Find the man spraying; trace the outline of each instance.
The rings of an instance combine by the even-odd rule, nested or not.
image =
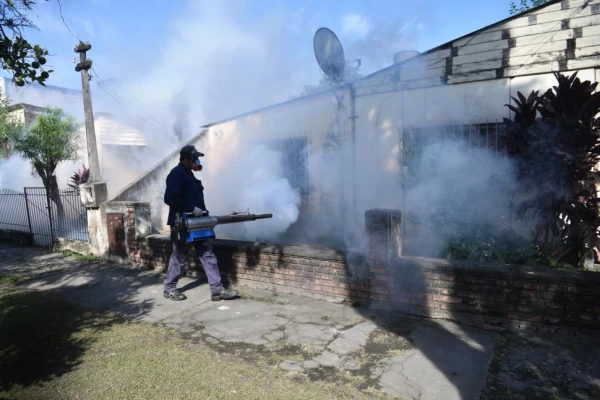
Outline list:
[[[171,232],[175,232],[175,218],[177,213],[191,213],[195,216],[208,215],[203,196],[204,188],[201,181],[196,179],[192,171],[202,171],[200,159],[204,154],[200,152],[192,145],[185,145],[180,152],[180,163],[171,170],[166,180],[166,188],[163,201],[169,206],[169,211],[167,223],[171,228]],[[213,301],[234,299],[238,297],[238,292],[234,290],[227,290],[223,287],[216,257],[214,253],[211,239],[192,242],[207,277]],[[175,240],[176,235],[172,234],[173,250],[169,263],[166,278],[164,282],[164,297],[176,301],[184,300],[188,298],[176,288],[181,272],[182,266],[190,249],[190,243],[186,243]]]

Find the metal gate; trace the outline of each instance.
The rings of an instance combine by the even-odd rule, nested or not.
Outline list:
[[[13,230],[32,233],[34,239],[34,243],[39,246],[47,246],[52,244],[56,238],[64,238],[84,241],[88,241],[87,212],[85,207],[81,205],[78,191],[74,189],[61,189],[54,197],[50,196],[44,187],[25,187],[22,192],[9,189],[0,189],[0,230]]]

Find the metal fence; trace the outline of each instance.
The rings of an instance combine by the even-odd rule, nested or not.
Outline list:
[[[22,192],[9,189],[0,189],[0,230],[13,230],[31,233],[33,235],[35,244],[41,246],[46,246],[52,244],[56,238],[65,238],[84,241],[88,241],[87,214],[86,208],[81,205],[78,192],[73,189],[62,189],[54,196],[50,196],[44,187],[25,187]]]

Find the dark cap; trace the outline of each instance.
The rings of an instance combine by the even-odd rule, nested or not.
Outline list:
[[[197,150],[194,145],[187,145],[182,148],[180,152],[180,156],[181,158],[186,157],[190,157],[195,158],[204,156],[204,154],[198,151]]]

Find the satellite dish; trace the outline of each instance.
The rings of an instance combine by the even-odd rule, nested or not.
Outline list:
[[[317,30],[314,37],[313,46],[316,59],[322,71],[328,76],[334,79],[337,79],[341,77],[345,66],[345,55],[341,43],[332,30],[323,27]]]

